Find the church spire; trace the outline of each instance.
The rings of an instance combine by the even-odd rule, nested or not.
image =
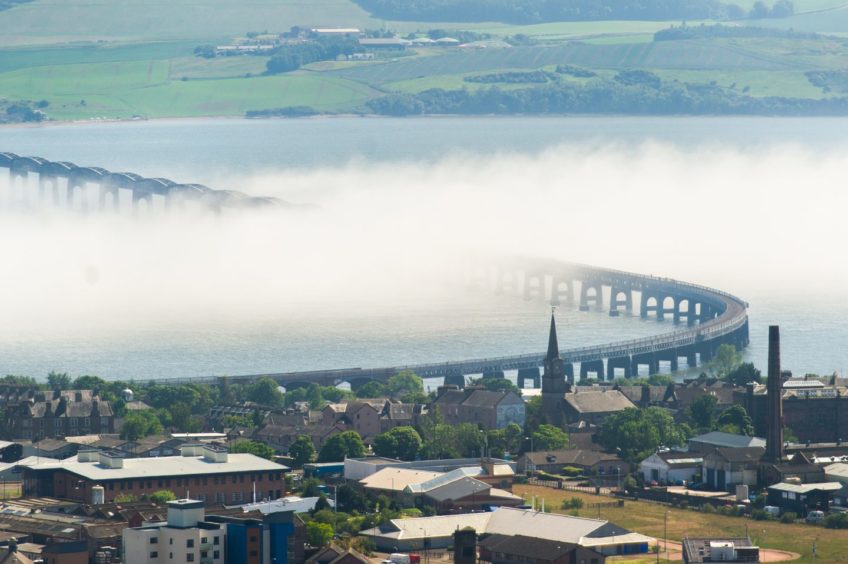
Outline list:
[[[552,310],[549,338],[548,348],[546,358],[546,360],[551,360],[559,358],[559,351],[556,327],[555,317]]]

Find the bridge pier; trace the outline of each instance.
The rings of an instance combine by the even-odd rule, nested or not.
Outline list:
[[[717,346],[711,341],[704,341],[696,345],[696,349],[698,353],[701,365],[710,362],[713,358]]]
[[[678,353],[677,349],[670,349],[655,353],[657,359],[658,369],[659,367],[659,361],[668,361],[670,365],[671,372],[675,372],[679,369],[678,358]]]
[[[590,307],[590,304],[599,308],[603,307],[603,286],[599,283],[584,281],[581,284],[580,311],[589,311]],[[589,294],[589,290],[594,290],[594,294]]]
[[[550,295],[550,301],[551,305],[559,305],[564,302],[571,302],[573,298],[571,289],[573,286],[573,282],[554,276],[552,280]]]
[[[632,307],[633,303],[632,296],[632,291],[620,288],[612,287],[610,294],[610,306],[609,315],[616,318],[619,314],[619,308],[623,305],[627,314],[632,313]],[[623,293],[624,297],[620,298]]]
[[[533,389],[537,389],[541,387],[541,375],[539,367],[535,368],[531,368],[519,369],[517,375],[517,384],[520,389],[524,389],[526,388],[525,384],[528,379],[531,380]]]
[[[515,279],[515,274],[511,271],[498,270],[495,283],[495,294],[509,294],[514,293],[516,289]]]
[[[573,363],[565,362],[563,365],[564,372],[566,381],[572,384],[575,382],[575,376],[574,367]]]
[[[633,377],[637,377],[639,373],[638,369],[640,365],[647,365],[649,370],[649,375],[654,375],[659,373],[659,359],[657,355],[653,353],[644,353],[646,354],[633,355],[632,360],[632,366],[631,370]]]
[[[628,355],[623,357],[611,358],[607,359],[607,380],[611,381],[615,379],[615,369],[623,369],[625,378],[631,378],[632,360]]]
[[[605,372],[603,360],[598,360],[594,361],[585,361],[580,363],[580,374],[581,380],[588,378],[589,373],[595,373],[599,380],[604,380]]]
[[[648,318],[649,314],[653,312],[658,319],[660,318],[660,312],[662,308],[661,303],[661,298],[645,291],[642,291],[640,301],[640,316],[644,319]],[[654,301],[654,305],[649,305],[652,298]]]
[[[540,297],[544,295],[544,275],[534,273],[532,274],[526,274],[524,278],[523,295],[524,299],[528,301]]]

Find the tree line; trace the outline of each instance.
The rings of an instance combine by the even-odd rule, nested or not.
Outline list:
[[[737,19],[745,17],[749,14],[736,4],[724,3],[717,0],[353,0],[360,6],[378,18],[393,20],[446,22],[472,22],[495,21],[514,24],[528,24],[559,21],[615,20],[654,20]]]

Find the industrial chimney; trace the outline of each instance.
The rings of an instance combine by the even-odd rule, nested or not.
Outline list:
[[[779,326],[769,326],[769,333],[768,371],[767,380],[767,432],[766,459],[773,462],[782,461],[784,448],[783,433],[782,392],[782,382],[781,371]]]

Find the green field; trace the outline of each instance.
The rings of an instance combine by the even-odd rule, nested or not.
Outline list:
[[[755,96],[821,97],[825,95],[806,80],[805,70],[846,68],[848,45],[844,40],[713,39],[692,41],[652,42],[653,33],[671,22],[610,21],[604,22],[565,22],[520,26],[495,23],[457,24],[417,22],[385,22],[374,19],[349,0],[38,0],[0,13],[0,100],[47,100],[50,119],[204,116],[238,116],[247,111],[290,106],[310,106],[322,112],[359,112],[368,100],[392,91],[414,93],[433,88],[472,90],[490,85],[464,82],[465,75],[513,70],[552,69],[558,64],[579,65],[610,77],[623,68],[652,70],[667,81],[713,83]],[[192,56],[197,44],[229,42],[249,31],[281,32],[294,25],[346,26],[422,32],[432,28],[467,29],[503,36],[521,34],[535,37],[541,44],[524,47],[475,49],[424,48],[403,56],[388,54],[375,61],[359,62],[324,61],[287,75],[263,76],[267,57],[248,56],[205,59]],[[739,23],[848,31],[848,8],[797,15],[787,19]],[[796,11],[834,8],[848,0],[796,0]],[[533,87],[526,84],[497,84],[504,89]]]

